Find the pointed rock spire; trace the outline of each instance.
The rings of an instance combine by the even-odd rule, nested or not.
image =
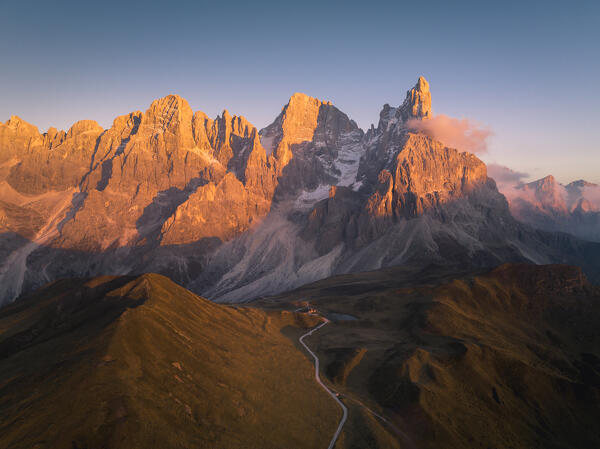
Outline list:
[[[432,114],[431,107],[431,94],[429,88],[429,84],[424,77],[421,76],[414,87],[408,91],[404,102],[400,108],[401,120],[406,121],[413,118],[422,119],[431,118]]]

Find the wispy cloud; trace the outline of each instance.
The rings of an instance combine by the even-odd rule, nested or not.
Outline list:
[[[583,188],[581,196],[591,203],[595,210],[600,210],[600,186],[588,186]]]
[[[502,191],[508,188],[512,188],[524,182],[529,176],[528,173],[516,171],[508,167],[497,164],[491,163],[487,165],[488,176],[492,178],[496,181],[499,190]]]
[[[524,184],[525,180],[530,177],[527,173],[514,170],[506,166],[491,163],[487,165],[488,176],[495,180],[498,189],[507,199],[512,204],[519,199],[530,204],[536,204],[541,207],[536,196],[535,190],[527,188]]]
[[[470,119],[457,119],[441,114],[427,120],[412,119],[407,122],[408,127],[425,133],[431,137],[440,141],[446,145],[457,149],[477,153],[483,153],[487,151],[487,139],[494,134],[492,130]]]

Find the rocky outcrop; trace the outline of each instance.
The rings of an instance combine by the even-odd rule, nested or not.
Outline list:
[[[12,116],[4,123],[0,123],[0,143],[2,150],[0,153],[0,162],[4,164],[12,159],[19,160],[30,148],[42,146],[43,142],[43,137],[35,126],[28,123],[16,116]]]
[[[432,117],[431,94],[427,80],[420,78],[399,107],[383,106],[377,128],[373,127],[365,134],[350,118],[329,102],[294,93],[273,123],[260,131],[244,118],[225,111],[212,120],[201,111],[194,112],[184,99],[174,94],[154,101],[145,112],[137,111],[118,117],[106,131],[93,121],[79,121],[66,132],[50,128],[45,134],[15,116],[0,126],[0,285],[4,285],[0,302],[55,278],[158,271],[212,298],[234,301],[289,288],[336,273],[367,270],[398,264],[448,263],[477,266],[527,260],[537,263],[591,261],[593,250],[569,237],[538,233],[511,218],[506,201],[488,177],[486,167],[476,156],[447,146],[418,131],[410,123]],[[578,202],[573,212],[584,214],[594,205],[588,200]]]
[[[409,91],[402,106],[394,108],[384,104],[377,129],[373,128],[368,132],[363,141],[365,148],[357,174],[361,187],[360,191],[364,198],[359,208],[354,200],[349,210],[341,214],[339,210],[339,200],[335,194],[309,215],[307,229],[327,236],[319,247],[319,251],[322,255],[341,242],[356,248],[375,240],[403,219],[411,219],[427,213],[435,213],[447,203],[468,198],[474,191],[484,189],[492,196],[501,197],[494,186],[490,187],[485,164],[472,154],[450,148],[424,134],[414,132],[406,125],[408,120],[425,119],[431,117],[431,99],[428,83],[421,77],[414,88]],[[319,227],[335,221],[340,229],[333,234],[330,229],[326,234],[317,232]],[[508,212],[504,206],[500,213]],[[351,236],[344,240],[340,236]],[[330,209],[336,211],[330,216]]]
[[[428,119],[431,115],[430,95],[427,83],[420,79],[400,107],[383,106],[378,127],[372,127],[361,139],[360,160],[351,182],[341,183],[339,179],[322,177],[323,188],[302,187],[306,190],[290,209],[270,215],[267,221],[239,240],[234,240],[216,251],[209,263],[215,266],[226,266],[227,270],[213,272],[213,279],[220,279],[205,292],[212,297],[231,302],[242,296],[257,296],[295,287],[303,283],[336,273],[370,270],[392,265],[454,264],[458,266],[493,266],[506,261],[531,261],[538,263],[562,262],[579,260],[590,273],[598,273],[599,258],[589,257],[589,248],[571,237],[542,234],[518,223],[511,215],[505,197],[499,193],[493,180],[488,178],[485,164],[474,155],[450,148],[422,133],[415,132],[410,121]],[[315,153],[316,133],[312,133],[312,142],[296,145],[293,159],[287,164],[293,177],[303,173],[295,163],[316,163],[308,156]],[[269,128],[260,132],[264,144],[278,141],[278,133]],[[215,283],[202,275],[195,285]],[[275,123],[281,130],[282,114]],[[280,187],[290,181],[284,175]],[[322,161],[326,153],[318,153]],[[304,144],[310,151],[301,151]],[[308,171],[314,176],[315,168]]]
[[[96,147],[96,143],[103,130],[95,121],[86,120],[75,123],[67,133],[59,132],[52,128],[43,135],[38,132],[37,128],[16,117],[12,118],[0,127],[0,143],[3,159],[7,162],[12,161],[12,167],[5,179],[16,191],[27,194],[40,194],[53,190],[63,190],[77,186],[89,168],[90,162]]]
[[[329,102],[316,99],[301,93],[295,93],[275,121],[260,132],[260,139],[268,154],[272,154],[274,158],[275,175],[279,177],[279,189],[282,195],[294,194],[300,189],[314,190],[321,185],[335,184],[339,181],[354,182],[356,169],[360,156],[362,132],[352,120]]]
[[[446,147],[442,144],[422,135],[407,133],[401,148],[394,162],[392,207],[395,214],[409,217],[419,215],[430,209],[437,207],[449,201],[466,196],[475,189],[484,185],[488,179],[485,164],[474,155]]]
[[[419,119],[427,119],[432,117],[431,100],[431,95],[428,82],[421,76],[418,80],[416,85],[412,89],[408,91],[404,102],[400,107],[398,111],[401,118],[404,122],[414,118]]]
[[[167,245],[182,244],[194,242],[207,238],[214,238],[224,241],[229,240],[247,230],[257,218],[265,216],[269,210],[271,202],[267,199],[255,194],[246,189],[244,185],[233,173],[229,172],[216,184],[212,181],[200,187],[189,196],[164,223],[161,230],[162,239],[160,244]]]
[[[261,139],[268,153],[276,156],[280,163],[280,172],[293,157],[293,150],[292,146],[312,141],[318,124],[318,120],[321,108],[332,105],[328,102],[324,102],[301,93],[295,93],[291,98],[280,114],[273,123],[261,131]]]
[[[275,186],[265,154],[258,140],[258,131],[242,117],[230,116],[227,111],[213,121],[200,112],[194,114],[186,101],[178,96],[169,96],[154,102],[145,113],[134,113],[116,120],[99,144],[99,159],[92,164],[93,168],[86,180],[86,200],[72,221],[65,224],[61,246],[98,251],[113,245],[180,244],[195,242],[198,236],[210,233],[207,229],[195,229],[192,225],[212,220],[207,216],[217,214],[226,204],[218,202],[226,196],[230,225],[222,227],[223,232],[210,235],[224,241],[233,235],[231,229],[244,230],[253,219],[267,214]],[[253,205],[238,209],[231,206],[247,202],[244,198],[252,196]],[[106,220],[96,214],[100,209],[112,220]],[[85,232],[87,241],[82,248],[81,237]],[[95,236],[86,231],[91,227],[97,231]]]

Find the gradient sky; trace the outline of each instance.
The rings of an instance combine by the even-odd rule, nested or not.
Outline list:
[[[377,120],[382,104],[399,105],[420,74],[426,77],[431,85],[434,113],[475,120],[493,129],[488,152],[479,156],[487,162],[495,162],[529,174],[531,180],[552,173],[563,183],[580,178],[600,183],[600,32],[600,1],[489,2],[484,0],[469,2],[299,1],[295,2],[173,1],[154,5],[149,2],[125,1],[0,1],[0,121],[16,114],[44,131],[50,126],[67,129],[78,119],[94,119],[107,128],[115,116],[136,110],[145,110],[153,99],[175,92],[188,100],[193,109],[215,116],[226,108],[232,113],[244,115],[259,128],[271,123],[291,94],[297,91],[331,101],[365,129]]]

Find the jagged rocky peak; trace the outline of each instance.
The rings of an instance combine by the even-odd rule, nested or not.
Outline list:
[[[15,134],[24,136],[35,137],[39,136],[39,131],[37,127],[25,121],[19,117],[13,114],[4,124],[5,129],[12,131]],[[0,125],[2,125],[1,121]]]
[[[192,116],[192,112],[191,108],[186,100],[178,95],[174,94],[171,94],[153,101],[146,113],[150,116],[163,117],[168,114],[177,114],[178,118],[189,113],[190,117]]]
[[[549,175],[545,177],[535,181],[529,183],[530,186],[542,189],[552,188],[556,184],[556,180],[553,175]]]
[[[318,127],[323,126],[334,128],[335,133],[358,129],[357,125],[329,101],[325,101],[300,93],[294,93],[273,123],[260,131],[261,141],[268,154],[276,149],[281,142],[288,146],[313,140]]]
[[[582,179],[571,182],[567,186],[566,184],[566,189],[570,192],[568,193],[574,192],[578,194],[581,194],[582,189],[589,188],[599,188],[598,184],[593,183]]]
[[[520,189],[532,191],[538,196],[548,197],[553,196],[560,197],[560,192],[562,185],[556,181],[553,175],[549,175],[545,177],[519,186]]]
[[[194,116],[193,128],[194,132],[194,137],[199,148],[207,148],[214,158],[220,162],[226,168],[232,159],[241,155],[241,153],[246,153],[247,158],[249,149],[253,149],[258,132],[255,126],[250,123],[244,116],[232,115],[225,109],[222,113],[213,120],[209,119],[204,113],[197,112]]]
[[[400,217],[411,217],[421,215],[427,210],[437,208],[441,205],[467,196],[476,190],[487,186],[487,170],[485,164],[472,154],[448,148],[441,143],[421,134],[407,133],[400,142],[400,150],[391,164],[379,174],[377,193],[370,200],[379,212],[372,214],[380,216],[381,209]],[[493,188],[492,195],[499,195]]]
[[[529,203],[539,210],[544,210],[551,211],[562,214],[567,213],[568,209],[567,199],[567,191],[551,174],[546,177],[518,186],[516,191],[521,193],[512,199],[515,201]],[[520,218],[521,214],[514,208],[513,213]]]
[[[432,118],[431,98],[431,94],[428,83],[425,78],[421,76],[414,87],[407,92],[406,97],[402,105],[398,107],[392,107],[388,104],[384,105],[380,113],[378,126],[376,130],[372,125],[367,134],[367,138],[371,139],[379,134],[389,132],[402,132],[407,129],[406,122],[416,119],[420,120]]]
[[[581,179],[569,183],[567,187],[571,186],[582,187],[597,187],[598,185],[594,183]]]
[[[94,120],[81,120],[74,123],[71,127],[67,133],[67,138],[71,138],[80,134],[87,133],[99,134],[105,130]]]
[[[316,128],[318,123],[319,113],[322,106],[331,106],[331,102],[325,102],[302,93],[295,93],[290,98],[287,104],[273,124],[266,128],[263,133],[268,144],[270,135],[279,134],[280,140],[285,138],[286,143],[290,145],[312,140]]]
[[[296,92],[291,96],[287,106],[292,108],[297,107],[304,108],[308,104],[312,104],[315,106],[319,106],[324,104],[327,105],[333,104],[329,101],[324,101],[310,96],[300,92]]]
[[[219,133],[229,136],[232,133],[241,137],[247,138],[251,136],[256,128],[243,116],[239,115],[231,115],[226,108],[215,120],[218,127]]]
[[[565,186],[568,197],[569,207],[580,211],[587,212],[597,211],[600,210],[600,201],[597,199],[600,198],[600,185],[580,179],[572,182]],[[593,199],[587,198],[590,194]]]
[[[153,101],[148,109],[143,116],[142,122],[142,126],[150,127],[151,131],[158,132],[170,131],[175,134],[185,135],[186,138],[192,136],[191,127],[193,116],[193,112],[187,101],[178,95],[170,95]]]
[[[189,150],[196,146],[192,129],[193,112],[187,101],[178,95],[169,95],[153,101],[148,109],[142,114],[139,126],[139,131],[136,132],[140,145],[148,145],[156,149],[162,147],[168,153],[178,150]]]
[[[566,200],[566,191],[563,185],[558,182],[551,174],[545,177],[527,184],[529,188],[535,191],[535,194],[539,201],[543,201],[548,206],[559,209],[567,209]]]
[[[26,122],[18,116],[14,115],[11,115],[9,119],[5,122],[5,125],[11,128],[15,129],[23,125],[28,126],[26,127],[33,126]]]
[[[53,127],[49,127],[46,133],[43,134],[44,140],[44,146],[48,148],[48,149],[52,149],[63,143],[66,137],[66,133],[62,130],[58,130]]]
[[[600,187],[595,184],[582,180],[574,181],[564,186],[550,175],[529,183],[519,185],[507,195],[512,215],[520,221],[546,231],[557,231],[569,233],[584,239],[596,242],[600,241]]]
[[[426,119],[431,118],[432,114],[431,103],[431,95],[428,83],[425,78],[421,76],[414,87],[407,92],[406,98],[399,110],[401,118],[405,122],[410,119]]]

